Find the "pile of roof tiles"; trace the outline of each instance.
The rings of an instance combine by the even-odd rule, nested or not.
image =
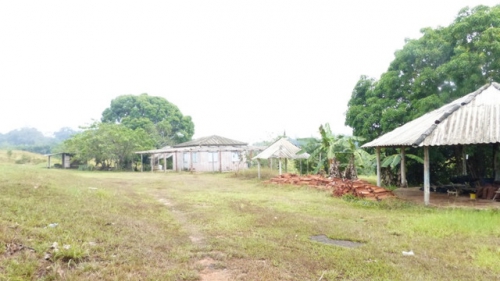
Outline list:
[[[333,196],[337,196],[339,197],[348,194],[363,198],[374,200],[380,200],[391,197],[396,197],[391,191],[384,188],[378,187],[362,180],[345,180],[338,178],[326,178],[320,175],[305,175],[301,176],[294,174],[288,173],[270,179],[265,183],[276,184],[286,184],[308,186],[331,192]]]

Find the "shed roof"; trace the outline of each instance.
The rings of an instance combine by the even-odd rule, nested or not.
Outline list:
[[[229,151],[234,152],[251,151],[255,152],[257,151],[261,151],[265,149],[265,147],[257,146],[239,146],[229,145],[227,146],[200,146],[178,147],[166,146],[162,148],[152,150],[140,151],[134,152],[137,154],[162,154],[166,153],[187,152],[225,152]]]
[[[60,152],[58,153],[44,154],[44,156],[50,156],[61,155],[65,155],[74,156],[75,153],[64,152]]]
[[[281,138],[254,157],[251,159],[263,159],[276,158],[299,159],[305,159],[309,158],[309,154],[305,153],[297,154],[301,149],[293,144],[285,138]]]
[[[475,91],[424,115],[405,124],[382,136],[363,145],[362,147],[378,147],[385,146],[389,147],[400,146],[436,146],[477,144],[496,143],[500,143],[500,84],[493,82],[482,87]]]
[[[245,146],[248,144],[243,142],[242,142],[215,135],[204,137],[203,137],[190,141],[174,145],[172,146],[175,147],[180,147],[201,146]]]

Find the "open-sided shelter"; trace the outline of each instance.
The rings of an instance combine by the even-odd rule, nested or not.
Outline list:
[[[44,155],[47,156],[47,168],[51,169],[51,158],[55,156],[61,156],[61,168],[66,169],[71,167],[71,158],[73,155],[72,153],[62,152],[60,153],[56,153],[48,154]]]
[[[423,147],[424,151],[424,202],[428,206],[430,193],[429,152],[429,146],[451,146],[458,145],[463,146],[481,144],[500,144],[500,84],[492,82],[467,95],[460,98],[405,124],[363,145],[362,147],[375,147],[377,155],[377,185],[380,186],[380,175],[381,171],[380,152],[380,147],[401,147],[401,177],[402,183],[406,182],[405,174],[404,151],[405,147]]]
[[[238,141],[215,135],[204,137],[172,146],[167,146],[160,149],[135,152],[141,155],[141,164],[144,154],[150,155],[151,165],[151,171],[157,166],[158,160],[163,159],[164,166],[168,159],[172,159],[172,170],[177,171],[183,170],[187,171],[214,172],[235,171],[248,168],[246,155],[254,153],[262,150],[261,148],[249,146],[245,142]],[[162,166],[161,169],[166,171],[166,167]]]
[[[286,138],[281,138],[275,142],[265,149],[259,154],[252,158],[252,160],[267,159],[279,159],[279,174],[282,175],[282,159],[305,159],[309,158],[309,154],[305,153],[298,153],[301,149],[293,144]],[[258,176],[260,179],[260,163],[258,160]]]

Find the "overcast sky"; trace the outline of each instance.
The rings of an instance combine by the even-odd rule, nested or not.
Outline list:
[[[23,127],[34,127],[45,133],[56,131],[63,127],[77,128],[98,119],[114,98],[126,94],[160,96],[177,105],[183,114],[191,116],[195,125],[195,138],[214,134],[250,143],[269,139],[284,132],[291,137],[317,136],[319,124],[329,123],[335,133],[351,134],[351,130],[344,126],[347,104],[353,88],[362,74],[379,78],[393,60],[395,51],[403,47],[405,38],[418,38],[422,27],[448,26],[464,6],[497,5],[500,1],[478,0],[445,0],[393,1],[388,0],[328,1],[206,1],[0,1],[0,133]]]

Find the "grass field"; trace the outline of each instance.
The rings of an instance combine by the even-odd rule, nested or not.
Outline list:
[[[0,158],[0,280],[496,280],[500,279],[500,212],[493,210],[444,209],[428,208],[396,200],[376,203],[344,198],[334,198],[326,193],[304,187],[265,185],[255,179],[227,174],[92,172],[46,169],[40,164],[14,164],[16,163]],[[325,235],[330,238],[361,242],[361,247],[349,248],[315,242],[310,239],[313,235]],[[415,256],[404,256],[402,252],[411,250]]]

